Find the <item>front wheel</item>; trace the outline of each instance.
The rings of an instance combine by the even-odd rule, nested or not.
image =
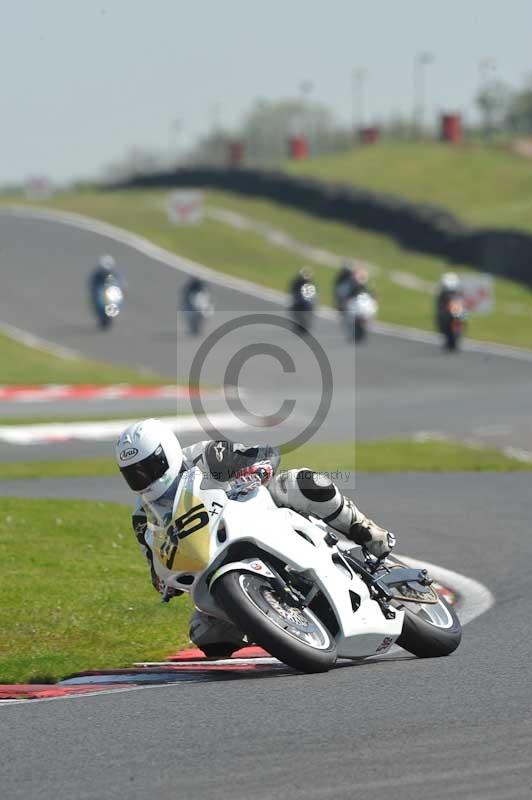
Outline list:
[[[462,635],[462,630],[460,622],[453,608],[439,595],[438,602],[429,604],[405,603],[403,606],[405,614],[402,632],[396,641],[397,644],[409,652],[421,658],[439,657],[451,654],[459,646]]]
[[[247,572],[232,571],[220,577],[214,587],[214,596],[231,620],[253,641],[260,645],[275,657],[297,670],[309,673],[328,671],[334,664],[337,656],[335,640],[317,616],[308,608],[301,609],[293,605],[276,590],[265,576]]]
[[[365,341],[367,337],[367,328],[365,322],[357,318],[354,324],[354,341],[358,343]]]
[[[99,315],[98,324],[101,329],[106,329],[111,327],[113,323],[113,318],[104,313]]]

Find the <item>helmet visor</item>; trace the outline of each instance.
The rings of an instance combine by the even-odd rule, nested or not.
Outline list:
[[[141,461],[131,465],[119,468],[122,474],[130,487],[134,491],[139,492],[143,491],[155,481],[161,478],[169,468],[169,465],[162,445],[159,445],[154,452]]]

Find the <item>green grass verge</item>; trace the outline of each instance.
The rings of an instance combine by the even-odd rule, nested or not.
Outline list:
[[[46,202],[47,206],[71,210],[107,221],[140,234],[162,246],[220,271],[285,291],[288,281],[304,261],[281,247],[266,242],[260,235],[247,231],[237,231],[224,224],[207,219],[198,226],[176,227],[169,224],[164,209],[165,191],[133,191],[107,194],[94,192],[57,195]],[[379,319],[433,331],[433,300],[429,294],[399,286],[390,279],[391,271],[407,271],[426,280],[437,281],[442,272],[450,267],[441,259],[420,255],[402,249],[389,238],[370,233],[339,223],[324,221],[276,204],[212,191],[207,196],[207,203],[232,209],[253,218],[279,227],[301,240],[345,256],[355,256],[378,265],[382,271],[374,280],[380,303]],[[503,279],[496,279],[496,308],[493,314],[472,318],[468,334],[475,338],[496,341],[517,346],[532,347],[532,292],[518,283]],[[323,302],[330,303],[333,270],[324,266],[312,265]]]
[[[0,333],[0,384],[34,384],[65,383],[78,384],[82,383],[107,385],[117,383],[129,383],[147,385],[153,385],[171,381],[170,379],[124,367],[107,364],[81,358],[66,358],[22,344]]]
[[[130,529],[130,509],[115,504],[78,501],[2,499],[0,506],[0,557],[2,564],[2,582],[0,588],[0,682],[52,681],[83,669],[121,667],[140,659],[159,660],[186,643],[186,623],[191,607],[188,599],[182,598],[167,605],[160,604],[150,582],[148,571]]]
[[[361,441],[356,443],[308,444],[292,452],[284,454],[281,463],[284,468],[307,467],[325,471],[341,470],[346,471],[355,470],[361,472],[408,472],[423,471],[440,472],[463,471],[532,471],[532,464],[506,456],[494,448],[468,446],[454,441],[436,441],[418,442],[411,440],[384,440],[380,441]],[[0,480],[22,479],[92,477],[119,475],[113,458],[101,458],[69,460],[0,463]]]
[[[289,171],[336,181],[349,182],[378,191],[389,192],[414,200],[435,203],[452,211],[463,220],[473,225],[532,229],[532,160],[517,155],[504,146],[476,143],[454,146],[436,142],[383,142],[375,146],[358,148],[346,153],[341,153],[297,163],[291,162],[286,166]]]
[[[68,423],[103,422],[126,419],[140,419],[146,417],[140,411],[131,413],[127,411],[120,414],[110,414],[104,410],[98,415],[89,415],[80,417],[79,415],[67,415],[35,417],[20,417],[12,416],[4,418],[0,417],[0,426],[38,425],[60,423]],[[158,411],[150,409],[150,415],[155,418],[182,416],[192,413],[189,411],[172,411],[167,408]]]

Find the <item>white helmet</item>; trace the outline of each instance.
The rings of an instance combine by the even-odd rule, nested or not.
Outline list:
[[[146,502],[153,502],[162,496],[178,475],[183,461],[182,449],[175,435],[169,427],[157,419],[149,419],[129,425],[122,433],[115,446],[115,456],[121,472],[131,489],[141,495]]]
[[[440,280],[440,286],[441,288],[449,291],[453,291],[458,289],[460,285],[460,278],[456,273],[452,272],[448,272],[443,274]]]
[[[115,260],[112,256],[108,254],[104,254],[99,258],[98,266],[103,269],[110,271],[114,270],[116,264]]]

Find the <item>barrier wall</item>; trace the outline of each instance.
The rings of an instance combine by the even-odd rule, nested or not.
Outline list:
[[[185,167],[172,172],[136,176],[125,182],[107,187],[108,189],[182,187],[200,187],[218,189],[270,200],[299,209],[319,217],[330,218],[393,237],[404,247],[442,257],[451,262],[467,264],[483,271],[504,276],[532,285],[532,235],[516,230],[492,229],[480,229],[467,226],[451,213],[431,204],[409,202],[397,196],[374,192],[346,184],[334,184],[317,179],[294,176],[280,171],[249,168],[211,167]]]

